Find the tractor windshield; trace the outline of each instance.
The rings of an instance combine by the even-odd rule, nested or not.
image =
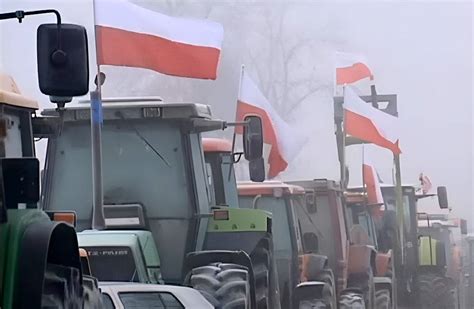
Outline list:
[[[176,280],[180,279],[182,261],[186,251],[193,247],[196,231],[196,221],[193,215],[201,208],[209,208],[199,133],[184,133],[181,121],[147,119],[118,119],[105,122],[102,129],[103,183],[104,205],[140,204],[146,218],[146,226],[153,234],[163,267],[163,278]],[[65,122],[60,136],[49,140],[47,153],[46,180],[49,185],[44,191],[43,208],[53,210],[71,209],[77,213],[77,231],[91,228],[91,219],[93,198],[92,191],[91,134],[89,121]],[[192,172],[194,166],[198,167]]]
[[[410,207],[410,199],[408,195],[404,193],[403,198],[403,209],[404,225],[406,233],[406,234],[410,234],[412,229],[411,224],[412,218],[411,220]],[[393,197],[390,196],[389,198],[385,199],[386,206],[388,210],[396,210],[396,203],[394,195]]]

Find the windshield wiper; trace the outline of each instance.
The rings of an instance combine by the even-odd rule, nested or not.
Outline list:
[[[166,160],[164,156],[149,142],[148,141],[138,130],[137,128],[130,123],[128,123],[126,118],[124,116],[120,111],[116,111],[117,115],[131,128],[140,139],[141,140],[149,147],[150,147],[155,154],[169,167],[171,167],[170,163]]]

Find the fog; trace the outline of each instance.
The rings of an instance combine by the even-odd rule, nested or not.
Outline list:
[[[420,171],[429,176],[434,186],[443,185],[447,186],[453,212],[474,221],[473,200],[473,136],[472,131],[473,107],[473,3],[468,1],[233,1],[161,1],[134,1],[141,5],[170,15],[206,18],[223,23],[225,33],[217,81],[194,80],[167,76],[139,69],[103,67],[107,77],[103,96],[133,96],[158,95],[169,101],[194,101],[210,104],[216,117],[229,120],[234,120],[240,67],[245,63],[246,69],[283,118],[307,138],[307,142],[285,172],[280,175],[281,179],[314,178],[339,179],[333,119],[334,71],[334,53],[338,50],[366,55],[374,73],[378,93],[396,94],[398,98],[399,117],[401,122],[402,176],[405,183],[417,184]],[[44,17],[27,17],[21,25],[12,20],[0,22],[0,70],[13,75],[24,94],[39,99],[42,108],[51,107],[46,97],[39,92],[36,73],[35,30],[40,22],[54,22],[54,16]],[[0,0],[2,11],[21,9],[56,8],[61,12],[64,22],[83,24],[88,29],[91,67],[92,75],[96,73],[92,1],[38,1]],[[351,184],[356,185],[361,183],[361,147],[354,146],[347,150]],[[384,182],[392,182],[392,160],[390,152],[378,149],[375,162]],[[360,94],[369,94],[368,82],[362,82],[356,85]],[[44,155],[44,143],[37,143],[39,156]],[[228,138],[230,131],[221,133]],[[431,204],[435,207],[435,201],[426,201]]]

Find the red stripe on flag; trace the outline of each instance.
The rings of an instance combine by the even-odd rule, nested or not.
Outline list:
[[[262,120],[263,130],[263,135],[264,143],[271,145],[271,148],[268,160],[268,162],[270,165],[268,176],[272,178],[276,176],[287,168],[288,164],[283,157],[279,147],[277,136],[271,119],[267,112],[263,109],[253,105],[243,102],[239,100],[237,104],[237,110],[236,121],[243,121],[246,116],[251,115],[256,115],[260,116]],[[236,129],[236,133],[243,134],[243,127],[237,125]]]
[[[96,26],[97,47],[98,55],[98,64],[144,68],[154,70],[168,75],[195,78],[208,79],[216,79],[220,50],[216,48],[199,46],[176,42],[156,36],[128,31],[120,29],[101,26]]]
[[[376,127],[371,120],[367,118],[356,113],[350,111],[346,109],[344,110],[345,114],[345,118],[344,122],[346,135],[347,134],[359,139],[376,144],[377,145],[389,149],[396,154],[400,154],[401,151],[398,145],[398,140],[396,143],[392,143],[381,135],[378,131]]]
[[[353,83],[362,79],[367,78],[373,76],[370,70],[365,64],[361,63],[356,63],[349,67],[336,68],[336,81],[338,85],[349,84]]]
[[[375,204],[379,203],[376,191],[377,189],[375,181],[375,176],[373,172],[373,168],[367,164],[363,164],[363,171],[364,183],[366,187],[368,200],[369,204]]]

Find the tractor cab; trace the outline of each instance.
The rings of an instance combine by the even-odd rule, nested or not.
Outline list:
[[[238,182],[239,203],[240,207],[244,208],[264,210],[272,214],[272,221],[274,241],[274,251],[278,274],[282,308],[291,308],[291,300],[293,296],[294,289],[300,281],[299,257],[304,251],[304,246],[309,251],[314,252],[318,251],[317,237],[316,235],[301,237],[301,232],[296,211],[296,209],[302,207],[304,202],[305,192],[303,188],[294,185],[290,185],[275,181],[267,181],[262,183],[244,182]]]
[[[319,253],[328,257],[329,267],[333,270],[337,283],[337,289],[338,293],[346,287],[347,279],[349,244],[348,232],[350,227],[347,218],[348,214],[344,208],[343,199],[343,193],[340,186],[336,181],[325,179],[314,179],[289,182],[290,183],[304,187],[307,194],[305,201],[305,206],[299,213],[301,218],[308,214],[311,220],[308,224],[302,224],[302,229],[303,233],[315,230],[315,226],[319,230],[321,235],[318,240]]]
[[[255,305],[258,301],[277,306],[274,300],[278,287],[274,285],[260,284],[256,289],[253,268],[255,259],[261,259],[261,251],[266,250],[265,266],[272,270],[271,215],[264,211],[226,207],[217,203],[206,167],[201,133],[226,128],[226,122],[212,118],[210,107],[206,105],[187,103],[165,103],[159,98],[125,98],[121,99],[103,99],[103,111],[99,117],[102,124],[102,182],[104,229],[92,231],[93,208],[91,154],[91,111],[89,102],[68,106],[59,111],[51,109],[43,111],[39,133],[46,132],[41,137],[49,137],[43,187],[42,204],[45,209],[52,210],[60,209],[64,204],[77,213],[77,228],[80,245],[89,253],[92,274],[96,275],[102,280],[118,280],[148,282],[164,282],[170,284],[198,285],[196,268],[204,267],[215,267],[217,262],[248,273],[239,280],[247,280],[252,289],[227,296],[212,296],[215,304],[223,304],[241,297]],[[249,134],[243,134],[244,138],[249,144],[245,153],[250,157],[260,155],[251,130]],[[266,291],[268,297],[258,300],[262,290]],[[227,284],[233,277],[223,278],[222,285]],[[274,280],[272,274],[267,280]]]
[[[347,209],[347,215],[350,220],[348,220],[349,229],[351,232],[351,240],[352,242],[364,244],[372,246],[378,249],[378,246],[376,222],[379,218],[380,209],[380,205],[368,205],[366,193],[358,192],[349,192],[344,193]]]
[[[155,98],[103,99],[102,155],[103,167],[104,217],[107,230],[123,230],[125,224],[127,229],[143,229],[151,232],[160,257],[163,279],[172,282],[182,282],[182,266],[187,252],[201,249],[206,230],[208,218],[195,215],[210,213],[210,195],[206,181],[200,132],[223,129],[223,121],[212,119],[209,106],[200,104],[179,104],[165,103]],[[59,210],[66,206],[77,213],[77,231],[83,231],[91,228],[92,212],[92,190],[90,105],[86,103],[67,106],[61,111],[61,118],[56,109],[43,110],[42,126],[50,129],[40,132],[53,132],[48,137],[45,172],[43,180],[42,201],[43,208],[49,210]]]

